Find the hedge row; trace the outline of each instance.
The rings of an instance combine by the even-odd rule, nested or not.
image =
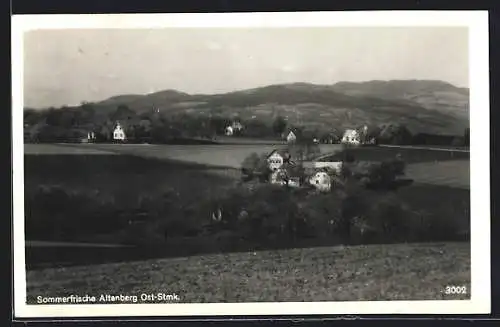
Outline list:
[[[118,210],[112,198],[104,198],[98,193],[88,193],[70,192],[58,186],[41,188],[26,198],[26,238],[61,240],[97,240],[99,235],[108,242],[124,242],[138,244],[160,244],[179,237],[211,237],[215,238],[226,237],[260,244],[298,241],[306,239],[321,239],[328,243],[379,243],[441,241],[457,239],[463,231],[453,212],[455,204],[450,201],[438,215],[432,212],[414,208],[400,198],[397,193],[383,193],[365,188],[356,182],[346,183],[344,188],[324,194],[265,184],[249,184],[240,186],[201,202],[184,203],[174,191],[155,196],[142,197],[128,207]]]

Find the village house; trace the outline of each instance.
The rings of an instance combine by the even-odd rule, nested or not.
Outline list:
[[[323,192],[327,192],[331,190],[332,182],[332,180],[328,173],[324,171],[319,171],[312,175],[309,180],[309,183],[319,191]]]
[[[119,122],[117,122],[117,124],[113,132],[113,140],[118,141],[120,142],[125,141],[126,137],[125,133]]]
[[[93,132],[88,132],[87,135],[87,142],[91,142],[95,141],[96,137],[95,138],[95,133]]]
[[[295,133],[292,131],[290,131],[286,137],[286,139],[287,143],[291,143],[295,142],[297,138]]]
[[[303,163],[304,168],[305,168],[311,171],[324,170],[328,170],[338,174],[341,172],[343,163],[342,161],[309,161]]]
[[[276,171],[281,168],[284,164],[290,160],[290,155],[288,151],[283,149],[277,149],[279,150],[274,150],[268,155],[267,159],[268,165],[271,171]]]
[[[361,143],[361,138],[360,134],[357,130],[353,129],[347,129],[344,134],[341,141],[342,144],[356,145],[360,145]]]
[[[271,171],[270,178],[270,183],[275,184],[286,185],[286,180],[288,180],[288,186],[293,187],[300,187],[300,176],[293,175],[292,171],[287,173],[286,167],[290,165],[294,165],[294,163],[291,159],[291,155],[287,150],[283,149],[277,149],[279,150],[274,150],[267,156],[268,166]],[[288,175],[291,173],[292,175]]]
[[[234,134],[242,131],[244,127],[243,126],[241,123],[236,121],[237,122],[234,122],[230,125],[226,127],[225,131],[225,135],[230,136],[234,135]]]
[[[270,183],[273,184],[286,185],[288,179],[288,186],[293,187],[300,187],[301,185],[300,180],[300,176],[290,175],[287,174],[286,169],[282,168],[279,168],[271,173],[270,179]]]

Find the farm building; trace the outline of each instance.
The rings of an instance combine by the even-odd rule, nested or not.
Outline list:
[[[273,151],[267,156],[268,166],[271,171],[270,178],[270,183],[275,184],[285,185],[288,179],[288,186],[295,187],[300,187],[300,174],[295,171],[295,163],[291,160],[291,156],[287,149],[278,149]]]
[[[286,181],[288,178],[288,186],[293,187],[300,187],[301,183],[300,182],[300,176],[296,176],[292,173],[290,176],[287,172],[285,168],[279,168],[271,173],[270,178],[270,183],[272,184],[287,185]]]
[[[332,183],[331,177],[325,172],[323,171],[318,171],[309,179],[309,183],[313,186],[318,190],[324,192],[330,191]]]
[[[87,140],[88,142],[92,142],[95,141],[96,137],[94,132],[88,132],[87,135]]]
[[[286,137],[286,139],[288,143],[292,143],[296,141],[297,138],[294,132],[292,131],[290,131]]]
[[[343,162],[341,161],[311,161],[307,162],[303,163],[304,168],[311,170],[319,170],[317,169],[330,170],[336,173],[336,174],[340,174],[342,168]]]
[[[269,167],[271,171],[276,171],[281,168],[284,164],[290,160],[290,155],[288,151],[279,149],[280,150],[274,150],[268,155],[267,160]]]
[[[361,139],[360,134],[357,130],[353,129],[347,129],[344,134],[342,138],[341,143],[346,144],[354,145],[358,145],[361,143]]]
[[[335,132],[330,132],[325,134],[324,134],[319,138],[320,143],[331,144],[337,143],[341,140]]]
[[[225,134],[228,136],[231,136],[242,131],[244,127],[243,126],[240,122],[233,122],[231,125],[227,126],[225,130]]]
[[[123,141],[127,138],[126,137],[125,133],[123,129],[119,123],[118,122],[113,132],[113,139],[116,141]]]

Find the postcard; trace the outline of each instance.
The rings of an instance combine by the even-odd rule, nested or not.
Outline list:
[[[487,11],[361,11],[357,12],[302,12],[189,14],[19,15],[12,18],[13,153],[14,313],[16,317],[265,316],[271,315],[454,314],[490,313],[489,59]]]

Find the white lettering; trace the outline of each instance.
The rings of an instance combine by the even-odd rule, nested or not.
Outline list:
[[[83,303],[96,302],[96,298],[94,296],[84,295],[86,296],[72,295],[68,295],[70,296],[54,297],[48,297],[38,296],[36,297],[37,301],[36,300],[37,304],[51,304],[72,303],[70,304],[79,303]]]

